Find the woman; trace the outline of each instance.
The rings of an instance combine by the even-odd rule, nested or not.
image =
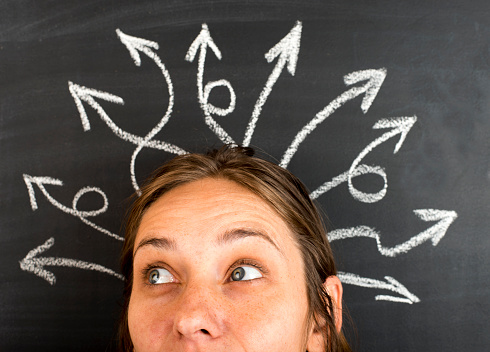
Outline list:
[[[255,157],[252,149],[226,146],[207,155],[191,154],[177,157],[161,167],[142,188],[129,213],[122,255],[122,270],[125,277],[125,303],[120,328],[122,350],[142,352],[159,351],[295,351],[351,351],[341,331],[342,319],[342,287],[336,273],[334,261],[321,218],[302,183],[288,171],[274,164]]]

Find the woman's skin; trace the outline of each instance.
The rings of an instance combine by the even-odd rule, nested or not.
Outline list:
[[[134,279],[128,313],[129,330],[136,352],[164,351],[263,352],[287,352],[321,351],[321,335],[307,325],[307,295],[301,253],[288,226],[268,204],[248,190],[231,181],[219,179],[204,179],[182,185],[166,193],[148,208],[142,219],[136,238],[134,254]],[[339,310],[342,292],[340,281],[335,277],[329,277],[325,284]],[[340,318],[337,322],[339,329],[341,324]]]

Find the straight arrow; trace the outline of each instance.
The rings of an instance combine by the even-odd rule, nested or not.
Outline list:
[[[19,262],[21,269],[25,271],[30,272],[42,278],[47,281],[53,286],[56,282],[56,278],[54,274],[43,267],[49,266],[70,267],[81,269],[96,271],[114,276],[120,280],[124,280],[124,277],[112,270],[100,265],[88,262],[78,260],[54,257],[38,257],[38,255],[46,251],[54,245],[54,238],[50,237],[46,242],[30,251],[28,253],[25,258]]]
[[[353,87],[343,93],[337,97],[331,102],[321,111],[306,125],[298,132],[293,141],[284,154],[279,166],[286,168],[300,145],[315,128],[344,104],[360,95],[365,94],[361,104],[361,110],[366,113],[373,102],[387,74],[386,69],[383,68],[379,69],[373,69],[353,72],[343,77],[346,85],[351,85],[363,81],[368,81],[363,86],[357,87]]]
[[[253,113],[246,130],[243,142],[243,146],[249,146],[259,117],[262,110],[262,108],[266,101],[281,73],[286,65],[289,72],[294,77],[300,48],[300,43],[302,28],[302,23],[298,20],[295,25],[287,35],[264,55],[268,63],[271,63],[275,58],[279,57],[277,63],[267,81],[254,107]]]
[[[337,275],[342,283],[369,288],[372,288],[392,291],[404,297],[399,297],[387,295],[378,295],[374,298],[377,300],[382,300],[394,302],[411,304],[420,302],[420,299],[409,291],[406,287],[392,277],[388,276],[384,277],[386,281],[384,281],[368,278],[361,277],[355,274],[342,272],[338,272]]]

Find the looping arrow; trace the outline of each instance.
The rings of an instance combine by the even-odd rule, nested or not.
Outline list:
[[[321,111],[306,125],[298,132],[293,141],[284,154],[279,166],[286,168],[300,145],[315,128],[344,104],[362,94],[365,94],[361,104],[361,109],[363,113],[367,113],[385,79],[387,72],[385,68],[373,69],[353,72],[343,77],[346,85],[350,85],[367,80],[367,83],[360,87],[353,87],[337,97],[331,102]]]
[[[246,130],[243,142],[243,146],[249,146],[250,142],[263,106],[272,90],[281,73],[286,65],[289,72],[294,77],[299,53],[302,28],[302,23],[298,20],[295,25],[287,35],[264,55],[268,63],[270,63],[279,56],[277,63],[267,81],[254,107],[253,113]]]
[[[218,59],[221,60],[222,56],[220,51],[214,42],[210,34],[207,24],[203,23],[201,31],[190,46],[184,60],[192,63],[197,55],[197,51],[200,50],[198,62],[197,83],[199,104],[205,115],[205,121],[209,128],[221,139],[223,143],[230,144],[236,144],[229,134],[212,118],[211,114],[215,114],[221,116],[226,116],[234,111],[236,103],[236,95],[229,81],[223,79],[209,82],[203,87],[204,68],[208,46],[212,50]],[[212,89],[219,86],[226,87],[230,95],[230,105],[225,109],[219,108],[208,102],[209,97]]]
[[[392,128],[392,130],[384,134],[366,146],[353,162],[349,170],[335,177],[330,181],[324,183],[309,195],[314,199],[344,182],[348,182],[349,191],[356,200],[366,203],[372,203],[382,200],[386,194],[388,185],[386,172],[381,166],[371,166],[364,164],[360,164],[363,158],[376,147],[394,137],[400,134],[400,138],[394,149],[394,155],[398,152],[406,138],[409,132],[417,120],[416,116],[410,117],[402,117],[387,119],[380,119],[373,127],[373,129]],[[375,193],[368,193],[360,191],[353,186],[352,178],[367,174],[376,174],[383,178],[384,183],[382,189]]]
[[[35,177],[25,174],[24,173],[23,177],[27,187],[29,195],[31,208],[36,211],[38,207],[34,190],[33,184],[36,184],[51,204],[60,210],[66,213],[76,217],[86,224],[103,233],[118,240],[122,241],[125,239],[105,229],[86,219],[88,217],[93,217],[105,212],[108,208],[108,201],[104,192],[96,187],[85,187],[79,190],[74,197],[71,208],[68,207],[60,203],[51,196],[43,186],[47,184],[61,186],[64,184],[61,180],[49,177]],[[77,205],[80,198],[88,192],[94,192],[99,194],[102,198],[104,202],[103,206],[99,209],[90,211],[81,211],[77,209]]]
[[[379,280],[361,277],[355,274],[342,272],[338,272],[337,275],[343,284],[348,284],[370,288],[374,288],[386,290],[390,290],[394,292],[399,294],[406,298],[392,296],[388,295],[378,295],[374,298],[377,300],[382,300],[394,302],[411,304],[420,302],[420,299],[409,291],[406,287],[392,277],[388,276],[384,277],[386,281]]]
[[[373,129],[392,128],[392,130],[382,135],[367,146],[358,156],[353,162],[348,172],[349,177],[348,178],[349,191],[354,198],[362,202],[369,203],[373,203],[382,199],[385,195],[387,191],[387,181],[385,177],[384,179],[385,180],[383,189],[376,193],[367,193],[357,190],[352,183],[352,179],[356,173],[356,169],[363,158],[376,147],[393,137],[394,137],[400,134],[400,138],[394,149],[394,155],[398,152],[406,138],[407,135],[417,120],[416,116],[412,116],[410,117],[400,117],[396,118],[379,120],[373,127]]]
[[[30,272],[46,280],[53,286],[56,282],[56,278],[54,274],[43,267],[48,266],[55,266],[72,267],[80,269],[99,271],[116,277],[121,280],[124,280],[124,277],[112,270],[100,265],[83,261],[65,258],[49,257],[38,257],[38,255],[46,251],[54,245],[54,239],[52,236],[43,244],[28,252],[25,258],[19,262],[21,269],[25,271]]]
[[[406,241],[393,247],[386,247],[381,244],[381,235],[374,229],[367,226],[360,226],[344,229],[339,229],[332,231],[327,235],[330,242],[337,240],[360,237],[371,238],[376,240],[378,250],[383,256],[394,257],[400,254],[405,253],[429,240],[431,240],[433,246],[436,246],[445,235],[449,227],[458,216],[455,211],[451,211],[432,209],[418,209],[413,211],[422,221],[438,221],[438,223]]]

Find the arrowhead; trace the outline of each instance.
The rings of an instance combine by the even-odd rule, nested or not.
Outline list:
[[[202,50],[205,50],[208,45],[213,51],[218,59],[221,60],[221,53],[220,51],[214,42],[210,34],[207,24],[203,23],[201,31],[191,45],[186,55],[185,60],[189,62],[193,62],[197,53],[198,49],[202,47]]]
[[[289,62],[287,67],[290,74],[294,76],[298,57],[300,48],[300,44],[302,28],[302,23],[298,20],[295,25],[287,35],[264,55],[269,64],[271,62],[277,57],[280,56],[279,60],[283,60],[285,62]]]
[[[362,88],[365,93],[364,97],[361,104],[361,110],[366,114],[377,95],[381,86],[382,85],[387,74],[387,70],[384,68],[380,69],[374,69],[364,70],[353,72],[344,76],[344,81],[346,85],[351,85],[362,81],[369,80]]]
[[[432,245],[436,246],[439,242],[445,235],[449,227],[454,221],[458,216],[455,211],[449,211],[433,209],[419,209],[413,211],[421,220],[426,221],[439,221],[439,222],[425,231],[428,231],[431,237]]]
[[[152,48],[158,50],[160,46],[156,42],[128,35],[124,33],[119,29],[116,29],[116,32],[121,42],[125,45],[134,61],[136,66],[141,66],[141,59],[138,51],[145,52],[145,53]]]
[[[90,130],[90,123],[87,116],[85,109],[82,103],[84,101],[97,111],[101,116],[106,115],[104,111],[100,105],[94,100],[94,97],[107,101],[118,104],[123,105],[124,101],[121,97],[105,92],[100,91],[82,86],[69,81],[68,84],[70,92],[74,100],[80,115],[81,120],[84,131]]]
[[[413,294],[403,285],[398,281],[392,277],[390,276],[385,276],[385,280],[394,286],[397,290],[397,292],[404,296],[413,303],[417,303],[421,301],[420,300],[417,296]]]
[[[54,239],[55,238],[51,237],[43,244],[39,246],[28,252],[25,258],[19,262],[21,269],[25,271],[33,273],[49,282],[52,285],[54,285],[56,281],[54,274],[44,269],[42,264],[36,260],[36,256],[44,252],[50,248],[54,245]]]
[[[25,174],[23,174],[24,181],[26,184],[28,191],[32,210],[38,209],[34,189],[32,184],[34,183],[37,184],[40,188],[44,188],[43,184],[48,184],[61,186],[64,184],[61,180],[48,177],[35,177]]]
[[[401,117],[389,119],[382,119],[377,122],[373,127],[373,129],[393,128],[395,134],[399,133],[401,134],[399,142],[396,145],[394,151],[395,155],[399,151],[407,135],[417,120],[417,116],[412,116],[410,117]]]

